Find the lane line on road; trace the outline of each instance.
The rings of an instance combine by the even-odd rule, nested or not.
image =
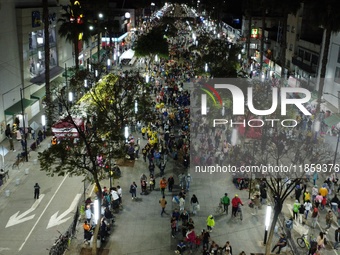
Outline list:
[[[39,217],[29,233],[25,239],[25,240],[20,247],[18,251],[21,251],[23,247],[24,246],[31,235],[33,231],[42,217],[45,212],[49,206],[52,202],[57,193],[66,179],[69,175],[70,174],[67,174],[62,181],[55,192],[54,193],[50,200]]]

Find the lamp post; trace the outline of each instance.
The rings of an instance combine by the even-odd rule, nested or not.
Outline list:
[[[104,16],[102,13],[99,13],[98,16],[99,20],[98,19],[97,30],[97,48],[98,46],[97,51],[98,63],[100,63],[100,26],[99,21],[102,20]]]
[[[337,141],[335,153],[333,162],[333,166],[335,166],[337,155],[338,151],[338,147],[340,139],[340,130],[338,130],[337,139]]]
[[[264,240],[263,244],[265,245],[267,241],[268,229],[269,229],[270,221],[271,217],[272,209],[270,205],[267,205],[265,219],[265,227]]]
[[[129,135],[128,126],[125,126],[124,131],[124,136],[126,140],[126,143],[128,143],[128,139]]]
[[[45,115],[42,115],[41,117],[41,121],[43,128],[43,136],[45,140],[46,137],[46,119]]]
[[[320,130],[320,128],[321,124],[319,120],[316,120],[314,124],[314,133],[315,131],[314,138],[314,143],[317,143],[317,137],[318,133]]]

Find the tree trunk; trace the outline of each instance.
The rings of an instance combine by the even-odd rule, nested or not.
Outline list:
[[[250,47],[251,37],[252,21],[252,17],[253,16],[249,15],[249,19],[248,30],[249,31],[247,37],[247,58],[249,61],[251,57],[250,54]]]
[[[47,124],[47,130],[50,130],[50,128],[53,122],[53,105],[51,101],[50,80],[50,63],[49,32],[49,21],[48,14],[49,16],[48,4],[48,0],[43,0],[42,4],[43,4],[44,29],[44,42],[45,64],[45,90],[46,96],[45,100],[46,104]]]
[[[278,220],[279,215],[281,212],[282,211],[278,209],[280,208],[275,208],[274,206],[274,214],[270,229],[269,230],[269,236],[268,234],[265,250],[265,255],[270,255],[271,253],[271,249],[273,238],[275,227]]]
[[[262,75],[263,64],[264,48],[264,40],[265,34],[264,36],[265,30],[265,21],[266,9],[264,4],[262,1],[262,33],[261,37],[260,54],[260,78]]]
[[[324,83],[326,72],[326,68],[328,60],[329,47],[331,36],[331,30],[327,29],[325,35],[326,36],[324,41],[325,41],[324,49],[323,54],[321,70],[320,75],[320,80],[319,84],[318,95],[316,111],[315,116],[316,116],[319,114],[320,110],[321,99],[323,95]]]
[[[74,44],[74,50],[75,66],[76,70],[79,70],[79,46],[78,44],[79,40],[78,38],[79,34],[76,35],[78,36],[75,36],[73,44]]]
[[[288,14],[285,11],[283,14],[282,29],[281,47],[281,57],[280,55],[281,63],[281,80],[285,78],[286,53],[287,43],[286,41],[287,25]]]

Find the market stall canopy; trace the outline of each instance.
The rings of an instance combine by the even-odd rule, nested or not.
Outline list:
[[[79,137],[79,135],[76,128],[72,122],[69,119],[65,118],[67,119],[60,120],[53,125],[52,128],[52,133],[58,138],[62,138],[60,139],[67,138],[75,138]],[[80,128],[83,130],[84,130],[84,123],[83,119],[79,118],[73,118],[74,123]]]
[[[330,127],[335,126],[337,126],[340,122],[340,114],[332,114],[332,115],[324,119],[324,123],[328,126]]]
[[[120,60],[125,59],[131,59],[133,58],[135,53],[134,50],[130,49],[126,51],[120,56]]]

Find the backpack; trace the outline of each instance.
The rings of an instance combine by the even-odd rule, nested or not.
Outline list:
[[[316,218],[318,215],[318,211],[314,209],[312,214],[312,218]]]

